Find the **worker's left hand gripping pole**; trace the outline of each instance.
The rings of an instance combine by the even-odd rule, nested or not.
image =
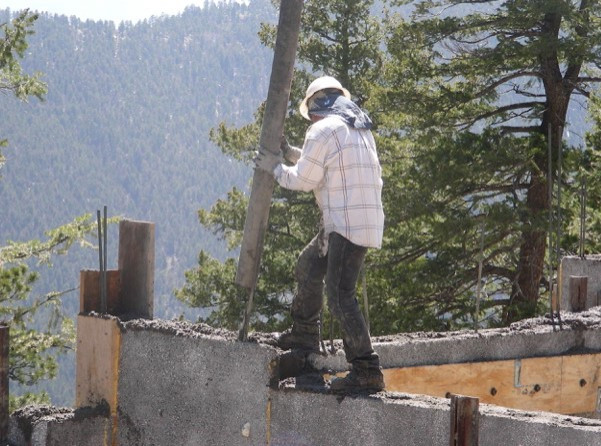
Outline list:
[[[271,74],[260,138],[260,147],[276,154],[280,149],[280,139],[283,133],[285,115],[287,110],[299,33],[303,0],[281,0],[278,26]],[[247,341],[249,320],[252,311],[253,297],[256,286],[265,233],[269,216],[269,211],[274,185],[274,179],[272,175],[259,169],[255,169],[253,178],[251,194],[247,212],[235,283],[249,290],[249,295],[243,323],[239,336],[240,340]]]

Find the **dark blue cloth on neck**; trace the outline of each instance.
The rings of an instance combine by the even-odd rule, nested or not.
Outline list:
[[[324,116],[335,115],[341,117],[348,125],[357,129],[371,129],[373,124],[368,115],[358,107],[355,103],[337,92],[327,94],[321,97],[315,98],[311,101],[311,107],[308,113],[319,116]]]

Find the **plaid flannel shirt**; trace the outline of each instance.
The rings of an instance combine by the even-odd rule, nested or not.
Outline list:
[[[328,116],[310,126],[306,135],[300,158],[295,166],[278,165],[274,170],[274,176],[281,186],[288,189],[306,191],[313,191],[321,211],[325,239],[321,245],[323,254],[327,254],[327,236],[332,232],[336,232],[358,245],[366,247],[381,248],[384,218],[381,196],[382,185],[381,172],[374,139],[370,130],[352,128],[337,116]]]

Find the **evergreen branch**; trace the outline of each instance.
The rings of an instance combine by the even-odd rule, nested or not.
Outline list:
[[[504,134],[509,133],[527,133],[538,132],[542,131],[540,126],[501,126],[500,128],[502,133]]]
[[[52,292],[47,294],[42,298],[37,300],[29,307],[25,307],[19,311],[15,313],[13,318],[16,320],[22,320],[25,315],[30,314],[36,313],[38,309],[53,301],[62,296],[72,292],[78,288],[72,288],[59,292]]]
[[[475,94],[472,99],[476,99],[484,96],[490,93],[500,86],[514,79],[521,77],[536,77],[540,78],[542,77],[540,73],[536,71],[519,71],[506,76],[501,78],[489,85]]]
[[[567,80],[569,84],[574,85],[577,79],[581,69],[583,60],[583,56],[581,54],[577,53],[574,60],[570,61],[567,68],[565,73],[564,80]],[[578,24],[575,28],[576,33],[580,38],[585,39],[588,37],[588,27],[581,24]],[[589,6],[589,0],[582,0],[579,8],[579,12],[582,16],[582,14]],[[586,13],[587,22],[590,22],[590,19]]]
[[[588,82],[597,83],[601,82],[601,77],[588,77],[584,76],[586,77],[578,77],[576,80],[577,83],[586,83]]]
[[[490,265],[483,265],[483,275],[491,276],[490,275],[506,278],[511,281],[515,275],[515,271],[511,269],[505,267]]]
[[[513,104],[506,105],[476,116],[469,121],[457,124],[456,123],[456,127],[468,128],[473,125],[477,122],[481,120],[508,112],[508,111],[524,109],[524,113],[530,111],[534,108],[538,106],[545,106],[547,103],[540,101],[532,101],[530,102],[525,102]],[[510,119],[521,116],[518,113],[517,115],[513,115]]]
[[[507,92],[503,92],[503,94],[509,93],[511,92],[517,95],[530,98],[546,98],[546,95],[543,93],[535,93],[530,91],[524,90],[523,91],[519,85],[512,85],[511,89],[506,91]]]

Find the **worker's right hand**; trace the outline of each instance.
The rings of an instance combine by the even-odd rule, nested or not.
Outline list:
[[[291,164],[296,164],[301,156],[301,151],[300,149],[289,144],[285,135],[282,135],[281,140],[280,149],[282,153],[285,160]]]
[[[278,165],[282,163],[282,157],[281,153],[276,155],[262,147],[261,147],[257,155],[254,160],[256,168],[267,172],[273,175],[274,170]]]
[[[281,140],[280,148],[285,158],[291,148],[290,144],[289,144],[285,135],[282,135]]]

